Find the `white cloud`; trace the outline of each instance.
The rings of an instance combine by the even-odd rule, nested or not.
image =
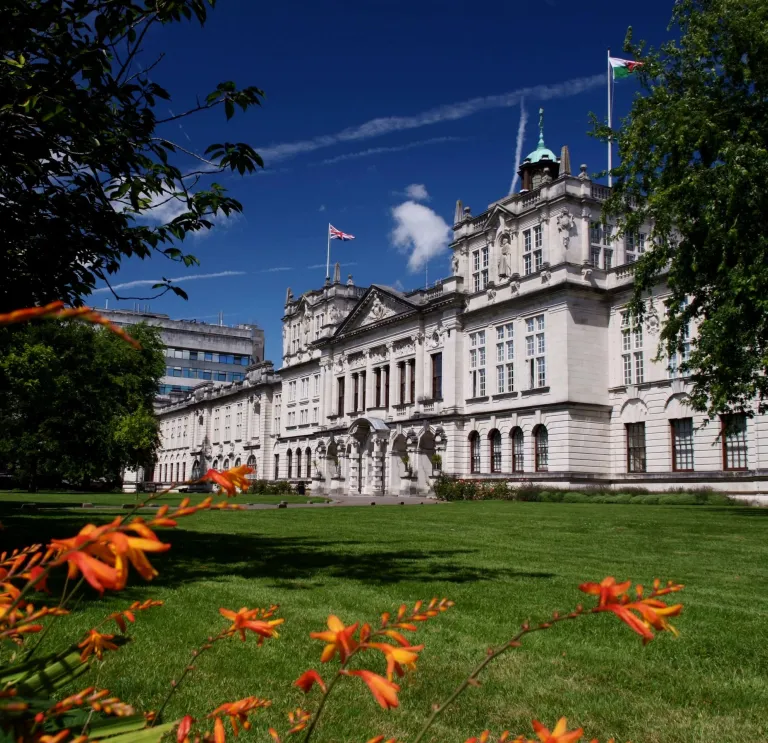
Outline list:
[[[240,275],[247,273],[243,271],[224,271],[210,274],[197,274],[172,278],[168,280],[173,283],[178,283],[195,280],[200,280],[217,278]],[[117,290],[131,288],[139,286],[151,286],[162,282],[162,279],[148,279],[144,280],[137,280],[113,285],[112,289]],[[94,289],[93,293],[103,293],[112,291],[109,287]]]
[[[513,193],[517,182],[519,178],[518,172],[520,165],[522,154],[522,150],[528,116],[522,98],[520,104],[521,108],[520,117],[517,135],[516,144],[515,163],[513,179],[511,183],[509,194]]]
[[[410,184],[405,190],[406,195],[410,200],[417,201],[425,201],[429,200],[429,195],[424,184]]]
[[[365,140],[397,131],[402,131],[464,118],[484,110],[517,106],[524,97],[541,101],[572,96],[603,85],[606,77],[602,74],[576,78],[559,83],[526,87],[504,94],[474,98],[461,102],[445,105],[411,116],[392,116],[373,119],[361,125],[350,127],[334,134],[320,136],[305,140],[283,143],[257,149],[265,161],[277,161],[344,142]]]
[[[323,203],[319,208],[318,212],[324,212],[326,211],[326,207]]]
[[[369,148],[365,150],[344,154],[334,157],[322,160],[318,165],[328,165],[343,161],[373,156],[380,154],[398,152],[429,145],[450,142],[464,141],[464,137],[446,136],[417,141],[397,146],[381,147]]]
[[[447,250],[452,229],[436,212],[422,204],[411,201],[407,201],[392,209],[392,215],[396,223],[391,235],[392,243],[400,252],[409,254],[408,269],[412,272],[419,270],[431,259]]]

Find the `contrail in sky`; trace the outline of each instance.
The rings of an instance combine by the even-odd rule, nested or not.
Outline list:
[[[419,128],[424,126],[462,119],[484,110],[513,107],[517,105],[525,98],[543,101],[573,96],[605,84],[605,75],[601,74],[577,78],[549,85],[539,85],[522,88],[505,94],[478,97],[461,102],[440,106],[412,116],[392,116],[373,119],[360,125],[347,128],[334,134],[320,136],[305,140],[283,143],[257,149],[265,161],[274,162],[342,143],[369,139],[395,132]]]
[[[185,276],[169,279],[170,282],[179,283],[185,281],[208,279],[230,276],[243,275],[247,272],[241,271],[224,271],[210,274],[198,274]],[[145,280],[137,280],[114,285],[111,290],[109,287],[98,288],[93,291],[94,294],[108,292],[112,290],[131,288],[139,286],[151,286],[155,284],[162,283],[162,279],[149,279]]]
[[[514,174],[510,188],[509,195],[512,195],[519,177],[518,172],[520,165],[527,121],[527,111],[525,108],[523,99],[521,99],[520,104],[521,111],[516,143],[515,162]]]

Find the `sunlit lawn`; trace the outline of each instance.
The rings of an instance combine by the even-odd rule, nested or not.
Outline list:
[[[665,507],[482,502],[400,507],[304,509],[203,514],[184,523],[184,528],[164,535],[175,545],[170,553],[152,559],[161,573],[153,586],[137,582],[122,596],[81,604],[75,616],[62,622],[50,641],[78,635],[110,611],[144,597],[163,598],[165,606],[138,618],[134,642],[108,658],[90,680],[147,710],[158,707],[170,683],[188,663],[192,647],[224,625],[217,608],[281,604],[285,622],[280,638],[262,646],[232,640],[203,657],[168,709],[170,716],[201,715],[219,703],[253,694],[275,700],[274,708],[259,716],[244,740],[268,740],[268,725],[286,729],[284,712],[306,701],[290,684],[307,667],[329,672],[318,663],[321,645],[307,634],[323,627],[327,614],[336,613],[345,621],[375,620],[379,612],[435,595],[454,598],[457,607],[422,628],[417,637],[426,644],[416,671],[402,681],[401,708],[386,713],[376,706],[358,679],[344,679],[319,730],[318,741],[364,741],[378,733],[411,741],[433,702],[446,697],[491,645],[505,641],[525,618],[545,618],[553,609],[570,609],[582,600],[577,584],[611,574],[649,583],[656,575],[686,583],[684,612],[677,622],[682,637],[663,636],[646,646],[613,616],[591,616],[527,638],[523,649],[510,652],[486,672],[481,689],[471,688],[435,726],[431,741],[462,741],[486,728],[529,733],[533,716],[551,724],[563,714],[593,737],[638,743],[768,741],[768,510],[739,508]],[[81,522],[77,513],[47,516],[2,510],[4,542],[74,534]]]

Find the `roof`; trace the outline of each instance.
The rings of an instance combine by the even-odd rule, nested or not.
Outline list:
[[[539,138],[537,148],[526,157],[523,162],[525,164],[532,163],[536,163],[543,161],[558,162],[557,156],[549,149],[545,146],[543,131],[543,108],[539,108]]]

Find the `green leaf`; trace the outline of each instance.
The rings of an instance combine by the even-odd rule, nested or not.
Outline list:
[[[178,720],[150,727],[114,735],[109,733],[105,734],[102,732],[94,736],[90,738],[100,740],[108,739],[110,743],[158,743],[165,734],[173,729],[178,724]]]

